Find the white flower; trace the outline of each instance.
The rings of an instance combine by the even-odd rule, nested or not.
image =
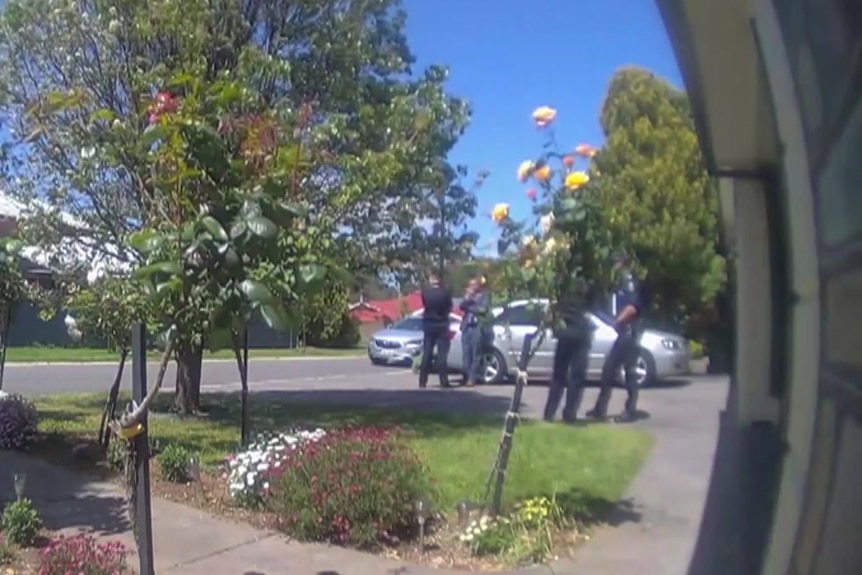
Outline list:
[[[557,250],[558,246],[557,242],[556,242],[555,238],[551,237],[546,240],[544,245],[543,252],[544,255],[548,255],[553,253]]]
[[[553,226],[554,222],[554,215],[552,211],[540,218],[539,222],[539,226],[543,234],[549,233]]]
[[[312,431],[303,431],[261,434],[243,451],[236,454],[227,462],[227,486],[228,492],[234,499],[253,500],[261,498],[270,487],[265,474],[267,470],[280,468],[288,447],[294,449],[305,443],[317,441],[326,435],[325,431],[321,429],[316,429]]]

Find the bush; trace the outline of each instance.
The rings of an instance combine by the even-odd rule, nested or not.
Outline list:
[[[189,477],[189,463],[192,455],[190,451],[181,445],[173,444],[168,446],[158,455],[157,460],[161,476],[166,480],[171,482],[180,483],[188,481]]]
[[[396,536],[402,536],[414,528],[413,504],[419,497],[429,497],[431,484],[424,466],[392,430],[365,427],[333,430],[318,441],[305,443],[292,452],[280,467],[267,472],[271,488],[270,509],[278,515],[285,530],[295,538],[308,541],[323,541],[367,547],[390,541]]]
[[[25,450],[36,437],[38,422],[38,413],[34,405],[21,395],[0,392],[0,449],[7,450]]]
[[[17,559],[17,555],[16,551],[11,544],[7,543],[5,539],[0,534],[0,566],[10,565]]]
[[[117,542],[98,544],[93,536],[83,534],[70,537],[60,537],[52,540],[40,553],[39,575],[65,575],[71,573],[86,575],[122,575],[131,572],[127,564],[129,552],[123,545]]]
[[[693,340],[689,340],[689,347],[690,359],[695,360],[703,358],[705,355],[705,349],[703,344]]]
[[[0,522],[0,527],[8,543],[21,547],[32,546],[35,542],[42,527],[42,523],[37,511],[30,500],[24,499],[10,504],[4,509]]]

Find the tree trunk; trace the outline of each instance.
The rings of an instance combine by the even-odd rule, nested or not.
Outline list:
[[[177,369],[174,407],[179,413],[187,415],[197,413],[200,409],[200,397],[203,351],[202,346],[187,339],[177,339],[176,356]]]
[[[0,389],[2,391],[5,372],[6,356],[8,348],[8,340],[11,327],[11,306],[7,305],[0,309]]]

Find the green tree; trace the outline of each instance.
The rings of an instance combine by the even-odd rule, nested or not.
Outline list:
[[[74,329],[82,336],[97,337],[119,356],[118,365],[114,380],[110,388],[99,429],[99,440],[104,446],[108,445],[110,438],[108,423],[115,419],[117,402],[125,366],[131,347],[131,332],[133,324],[137,322],[150,323],[153,318],[151,305],[138,284],[120,276],[106,276],[89,283],[85,288],[72,284],[64,303],[69,315],[75,320]]]
[[[20,304],[27,296],[27,286],[21,271],[19,253],[22,244],[17,240],[3,237],[0,241],[0,390],[2,390],[5,368],[6,354],[11,324],[16,310]]]
[[[305,298],[301,307],[304,341],[311,346],[331,347],[336,343],[345,325],[344,320],[351,302],[349,290],[344,282],[334,274],[328,273],[325,279],[318,288],[312,292]]]
[[[228,130],[223,142],[235,156],[238,134],[255,134],[245,140],[265,149],[274,125],[280,129],[277,160],[267,168],[279,171],[280,199],[307,208],[292,224],[303,228],[275,239],[295,260],[336,257],[376,273],[388,252],[376,244],[374,232],[408,224],[411,202],[401,200],[405,189],[463,132],[469,112],[466,104],[445,94],[445,68],[433,67],[414,77],[404,32],[404,15],[396,0],[258,0],[213,2],[165,0],[9,0],[0,16],[0,119],[13,135],[2,149],[7,179],[16,183],[10,190],[33,209],[21,227],[29,242],[55,255],[57,265],[80,259],[84,247],[89,261],[106,260],[108,268],[121,269],[151,261],[155,253],[132,249],[129,237],[141,231],[167,233],[166,227],[180,228],[186,223],[198,233],[206,215],[225,224],[247,189],[235,186],[224,210],[206,214],[224,198],[226,184],[198,167],[220,156],[211,131]],[[195,321],[188,317],[179,333],[177,390],[185,409],[193,408],[199,386],[205,307],[200,307]],[[182,97],[183,106],[199,108],[200,126],[147,128],[155,90]],[[273,196],[271,187],[252,190],[252,211]],[[208,159],[183,157],[185,145],[217,155]],[[166,169],[184,182],[169,182],[183,194],[168,191]],[[244,149],[261,162],[269,161],[261,149]],[[289,181],[284,180],[285,162],[297,163]],[[294,130],[300,130],[290,150],[283,140]],[[216,112],[227,113],[228,123],[219,124]],[[158,152],[172,146],[176,154]],[[167,128],[175,140],[164,138]]]
[[[681,325],[694,312],[709,306],[726,283],[726,269],[719,242],[719,214],[718,197],[704,167],[687,95],[646,70],[635,68],[624,68],[613,76],[601,113],[601,123],[607,142],[595,159],[595,168],[602,174],[597,183],[605,224],[613,235],[615,244],[629,248],[636,256],[653,294],[653,302],[662,320]]]

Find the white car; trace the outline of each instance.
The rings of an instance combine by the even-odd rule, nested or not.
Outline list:
[[[514,377],[516,361],[520,354],[524,339],[529,334],[534,333],[544,314],[543,306],[547,306],[549,300],[543,299],[513,301],[495,314],[493,347],[483,356],[482,380],[489,383],[498,383]],[[639,341],[639,356],[637,366],[637,381],[640,386],[648,385],[660,379],[689,374],[689,348],[687,340],[679,335],[648,329],[643,332]],[[598,312],[587,314],[595,329],[588,368],[588,376],[593,379],[600,378],[606,358],[617,336],[612,324],[613,319]],[[528,369],[529,375],[538,379],[547,379],[551,377],[556,341],[551,330],[547,330],[543,342],[531,360]],[[463,359],[459,332],[453,340],[448,363],[450,372],[459,372],[463,371]]]
[[[369,340],[367,347],[368,356],[371,362],[376,365],[412,365],[414,357],[421,353],[423,341],[422,316],[422,309],[388,327],[375,333]],[[462,317],[451,313],[449,335],[452,340],[458,332]]]

